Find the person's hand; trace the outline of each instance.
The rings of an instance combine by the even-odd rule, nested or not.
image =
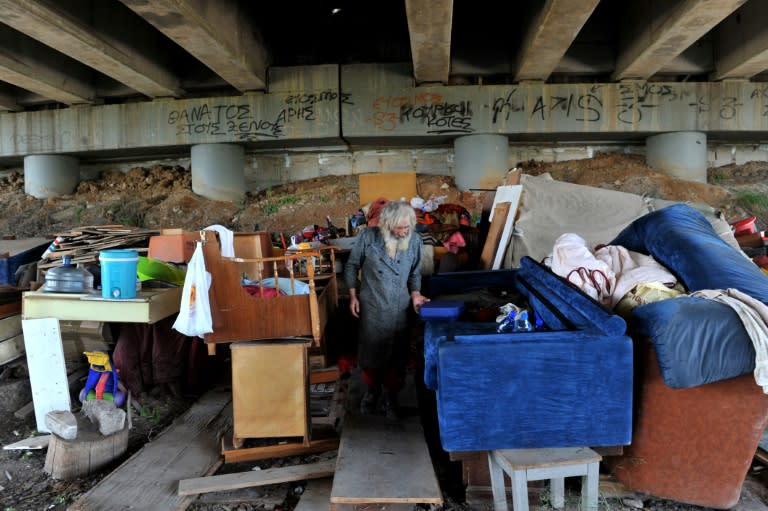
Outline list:
[[[411,297],[414,310],[417,313],[419,313],[420,309],[423,304],[428,303],[430,299],[424,296],[418,291],[411,292]]]
[[[352,296],[350,297],[350,301],[349,308],[351,313],[354,317],[359,318],[359,314],[360,306],[359,301],[356,296]]]

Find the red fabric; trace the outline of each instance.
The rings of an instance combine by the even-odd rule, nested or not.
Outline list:
[[[112,360],[120,379],[135,396],[147,392],[157,385],[164,384],[180,384],[182,390],[197,393],[207,390],[225,368],[223,356],[210,356],[202,339],[185,336],[171,328],[175,319],[174,315],[150,325],[138,323],[120,323]]]
[[[350,373],[353,368],[357,365],[356,357],[345,355],[340,355],[337,362],[337,365],[341,374]]]
[[[466,243],[460,231],[457,230],[449,236],[443,244],[443,245],[449,252],[454,254],[458,254],[460,248],[466,247]]]
[[[367,225],[372,227],[377,226],[379,222],[379,218],[381,211],[386,205],[389,201],[389,200],[383,197],[381,197],[374,201],[371,205],[368,212]]]
[[[277,289],[270,287],[261,287],[257,285],[244,285],[243,288],[251,295],[258,298],[273,298],[281,295],[281,293]]]

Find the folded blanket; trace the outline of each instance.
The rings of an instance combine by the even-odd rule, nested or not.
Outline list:
[[[755,364],[754,375],[756,383],[762,387],[764,393],[768,394],[768,306],[757,300],[735,289],[728,289],[724,290],[702,290],[692,293],[692,296],[699,296],[712,299],[727,305],[736,311],[755,348]]]

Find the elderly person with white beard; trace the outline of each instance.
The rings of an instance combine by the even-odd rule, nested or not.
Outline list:
[[[420,236],[414,234],[416,219],[412,206],[403,201],[394,201],[386,204],[381,211],[377,226],[364,229],[359,235],[345,266],[344,278],[349,290],[350,310],[353,316],[360,319],[359,328],[358,362],[362,377],[368,388],[361,401],[361,412],[367,415],[383,411],[388,418],[394,419],[399,416],[398,395],[404,384],[406,366],[409,352],[408,317],[409,306],[418,313],[420,306],[430,300],[421,294],[421,279],[420,264],[422,243]]]

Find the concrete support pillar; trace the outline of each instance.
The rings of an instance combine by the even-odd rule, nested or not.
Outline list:
[[[243,147],[237,144],[212,143],[194,145],[191,149],[191,166],[192,188],[193,192],[208,199],[234,202],[242,200],[245,196],[245,152]]]
[[[679,179],[707,183],[707,141],[705,132],[673,132],[650,136],[646,140],[646,162],[650,167]]]
[[[488,189],[495,190],[503,181],[509,168],[509,144],[506,136],[494,134],[474,134],[456,138],[454,142],[455,172],[455,181],[458,188],[462,190],[477,189]]]
[[[60,155],[29,155],[24,158],[24,173],[25,193],[39,199],[56,197],[73,193],[78,185],[80,176],[79,161],[76,157]]]

